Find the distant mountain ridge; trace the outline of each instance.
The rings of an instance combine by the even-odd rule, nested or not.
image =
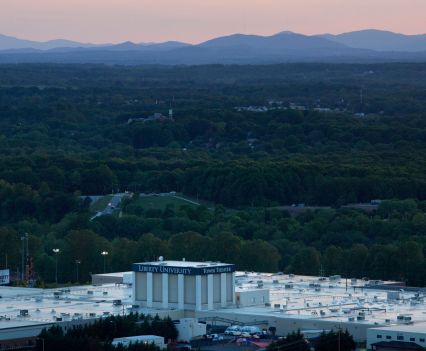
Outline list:
[[[20,39],[10,36],[0,34],[0,50],[30,49],[47,50],[53,49],[61,47],[73,48],[82,47],[88,47],[95,46],[95,44],[83,43],[67,40],[61,39],[57,39],[44,42],[33,41],[29,40]]]
[[[426,51],[426,34],[414,35],[407,35],[385,31],[371,29],[369,30],[364,30],[345,33],[337,35],[327,34],[319,36],[353,48],[366,49],[378,51],[414,52]]]
[[[191,44],[175,41],[171,41],[160,43],[140,43],[126,42],[115,44],[95,45],[63,40],[55,40],[42,43],[17,39],[12,37],[0,36],[0,63],[43,62],[68,63],[98,63],[131,65],[140,64],[166,64],[170,65],[179,64],[259,64],[291,62],[367,62],[402,61],[426,61],[426,35],[407,36],[390,32],[374,30],[367,30],[333,35],[329,34],[319,35],[306,35],[290,32],[283,32],[268,36],[237,34],[216,38],[197,44]]]

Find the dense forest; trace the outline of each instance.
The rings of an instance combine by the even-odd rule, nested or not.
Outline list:
[[[289,272],[309,274],[341,274],[345,276],[403,280],[416,285],[426,285],[426,64],[343,65],[310,64],[263,66],[155,66],[133,67],[77,65],[0,65],[0,265],[19,271],[21,264],[21,235],[29,232],[29,250],[38,284],[55,281],[55,261],[59,263],[59,282],[89,281],[90,273],[102,272],[104,263],[108,270],[128,270],[132,262],[153,259],[162,254],[165,258],[234,261],[239,269]],[[174,191],[193,199],[205,200],[206,206],[169,206],[156,210],[139,207],[137,194]],[[102,195],[126,191],[133,193],[133,197],[123,202],[120,215],[101,216],[93,220],[85,195]],[[368,212],[342,206],[351,203],[368,203],[378,199],[383,200],[376,210]],[[293,204],[313,207],[294,217],[284,208]],[[104,249],[110,253],[106,258],[99,255]],[[52,248],[60,248],[56,258]],[[162,117],[146,119],[156,113]]]

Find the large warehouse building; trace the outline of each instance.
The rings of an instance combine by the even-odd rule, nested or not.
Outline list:
[[[185,310],[212,310],[216,308],[223,308],[227,306],[235,304],[235,275],[235,266],[231,264],[226,264],[211,262],[162,261],[138,263],[133,264],[133,300],[135,304],[139,304],[146,307],[156,307],[165,309],[174,308]]]
[[[373,347],[386,347],[387,342],[399,343],[408,342],[423,345],[424,336],[421,332],[426,324],[425,290],[405,287],[395,282],[389,282],[342,278],[338,276],[322,277],[296,276],[291,274],[271,273],[236,272],[235,265],[215,262],[160,261],[135,263],[131,272],[108,274],[94,278],[94,285],[57,289],[33,289],[0,287],[0,345],[12,338],[19,339],[35,337],[42,328],[56,323],[67,327],[75,324],[86,323],[108,315],[135,312],[154,315],[169,316],[175,320],[194,318],[201,322],[229,325],[255,325],[262,329],[274,329],[278,335],[285,335],[290,332],[300,330],[307,333],[320,332],[324,330],[348,330],[357,341],[364,341]]]

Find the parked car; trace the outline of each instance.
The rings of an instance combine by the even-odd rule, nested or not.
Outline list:
[[[262,333],[262,331],[259,327],[253,326],[246,326],[242,328],[241,331],[242,334],[253,335],[258,335]]]
[[[218,334],[209,334],[208,333],[207,338],[212,340],[213,341],[222,341],[224,339],[223,336],[222,336]]]

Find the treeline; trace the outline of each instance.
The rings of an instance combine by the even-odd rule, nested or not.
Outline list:
[[[169,318],[162,319],[157,316],[153,317],[134,313],[123,316],[112,316],[100,319],[88,325],[75,326],[65,330],[60,326],[53,326],[41,332],[37,341],[36,348],[37,351],[55,351],[59,350],[68,351],[112,351],[116,350],[143,351],[159,351],[158,347],[152,344],[135,343],[129,348],[123,348],[123,346],[112,346],[111,342],[116,338],[131,336],[146,335],[155,335],[164,337],[166,342],[177,340],[178,334],[173,321]]]
[[[6,262],[14,270],[20,270],[21,233],[29,232],[29,251],[33,258],[39,283],[55,281],[55,261],[58,259],[58,277],[60,283],[90,281],[90,274],[106,271],[128,271],[132,263],[155,260],[161,255],[167,259],[208,260],[236,263],[238,270],[294,273],[314,275],[324,274],[328,275],[339,274],[345,277],[400,280],[416,286],[425,285],[426,261],[426,228],[425,203],[411,200],[383,202],[376,212],[368,213],[351,209],[334,209],[308,210],[293,219],[286,211],[276,208],[253,208],[239,211],[228,210],[218,205],[213,211],[203,206],[184,206],[177,208],[171,205],[162,210],[146,209],[138,203],[136,197],[125,204],[122,216],[101,216],[90,222],[88,213],[66,215],[58,224],[49,226],[23,221],[12,226],[0,228],[0,263]],[[56,257],[53,252],[54,247],[61,250]],[[110,253],[105,258],[101,254],[102,250]]]

